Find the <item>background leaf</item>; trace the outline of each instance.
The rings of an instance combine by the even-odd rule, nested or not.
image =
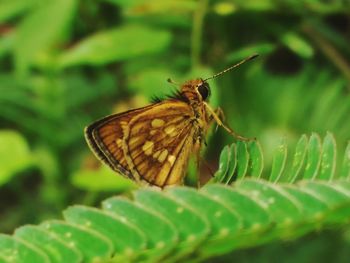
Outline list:
[[[224,176],[226,184],[212,183],[200,189],[196,189],[182,186],[167,188],[163,191],[147,188],[134,190],[133,197],[112,197],[104,201],[100,209],[79,205],[71,206],[64,211],[64,220],[45,221],[38,226],[27,225],[17,228],[13,236],[0,235],[0,250],[6,263],[15,257],[18,262],[30,262],[35,259],[39,262],[62,262],[68,259],[73,262],[94,262],[95,260],[119,262],[140,261],[144,262],[185,261],[205,261],[245,249],[270,244],[279,240],[291,240],[303,237],[311,232],[329,228],[336,228],[347,225],[350,212],[350,184],[342,179],[335,179],[333,169],[319,169],[315,165],[312,172],[307,166],[301,172],[306,177],[310,172],[316,175],[310,179],[304,179],[294,183],[287,180],[283,183],[279,183],[275,176],[269,177],[269,181],[247,176],[230,184]],[[333,138],[329,132],[325,137],[322,147],[326,153]],[[331,168],[335,166],[336,158],[326,158]],[[311,147],[307,155],[320,154]],[[286,169],[284,165],[278,168],[279,175]],[[227,147],[222,151],[226,153],[234,147]],[[261,158],[260,154],[250,156],[250,158]],[[315,138],[319,135],[314,133],[310,136]],[[278,146],[277,153],[279,154],[282,147]],[[305,141],[305,134],[299,141]],[[282,157],[287,153],[285,148]],[[296,178],[289,177],[293,182]],[[334,144],[330,149],[334,150]]]
[[[161,52],[167,48],[171,40],[171,36],[168,31],[150,29],[146,27],[136,26],[125,26],[112,30],[101,32],[85,40],[63,54],[59,60],[60,67],[64,67],[83,64],[101,65],[109,63],[138,57]],[[142,38],[142,42],[138,41]]]
[[[16,58],[16,64],[17,68],[20,73],[24,71],[35,61],[37,61],[39,55],[46,51],[55,43],[61,40],[64,35],[66,29],[74,14],[76,6],[78,1],[74,0],[54,0],[41,5],[37,8],[21,22],[15,36],[15,41],[14,50]],[[55,17],[55,19],[50,19],[51,17]]]
[[[27,143],[21,134],[17,133],[18,132],[7,130],[9,131],[0,131],[0,143],[2,146],[0,149],[0,164],[1,168],[0,173],[0,185],[6,183],[18,172],[32,165],[33,164],[33,160]]]

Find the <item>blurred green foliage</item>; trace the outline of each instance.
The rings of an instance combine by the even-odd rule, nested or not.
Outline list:
[[[35,223],[58,216],[59,212],[69,204],[81,203],[93,206],[108,195],[133,189],[133,185],[100,166],[88,149],[83,136],[83,128],[91,122],[108,114],[145,105],[153,95],[168,94],[174,87],[166,83],[168,76],[179,82],[195,77],[206,77],[253,53],[260,53],[260,58],[211,82],[213,105],[222,107],[228,123],[238,132],[248,137],[258,137],[263,147],[268,164],[272,165],[273,150],[283,136],[289,142],[295,142],[304,133],[317,132],[324,135],[329,130],[335,135],[338,149],[343,152],[350,133],[350,62],[350,2],[346,0],[325,1],[321,0],[282,1],[262,0],[152,0],[49,0],[0,0],[0,232],[11,232],[16,226],[26,223]],[[221,147],[233,140],[220,129],[211,135],[204,157],[215,170]],[[314,251],[323,250],[328,242],[350,245],[348,232],[328,235],[324,237],[316,236],[307,241]],[[271,254],[280,254],[279,259],[289,253],[284,247],[272,245],[261,250],[259,255],[268,259]],[[292,243],[299,260],[307,262],[308,252],[302,249],[304,241]],[[241,252],[233,257],[247,261],[252,254]],[[319,261],[327,262],[327,257],[320,257]],[[336,248],[332,247],[332,253],[337,253]]]

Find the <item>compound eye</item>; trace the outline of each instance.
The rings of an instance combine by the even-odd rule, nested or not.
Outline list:
[[[206,100],[210,95],[210,88],[208,83],[204,82],[203,83],[199,85],[197,89],[201,96],[203,100]]]

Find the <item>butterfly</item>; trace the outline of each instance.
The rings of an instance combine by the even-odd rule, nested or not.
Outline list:
[[[190,156],[194,154],[198,156],[209,126],[214,122],[236,138],[242,140],[247,139],[235,133],[220,120],[221,109],[213,110],[208,103],[210,95],[210,87],[207,81],[216,77],[258,56],[254,54],[234,65],[206,79],[199,78],[185,82],[179,89],[176,94],[163,100],[157,100],[154,104],[105,117],[93,123],[85,128],[85,138],[95,156],[115,171],[141,184],[156,186],[162,188],[166,186],[183,184]]]

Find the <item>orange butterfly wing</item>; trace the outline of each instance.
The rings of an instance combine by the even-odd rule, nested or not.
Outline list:
[[[85,131],[86,138],[92,150],[100,159],[114,170],[138,182],[144,181],[149,184],[162,187],[167,185],[180,184],[187,169],[187,165],[190,155],[194,150],[193,146],[195,143],[194,137],[198,132],[198,127],[194,121],[195,117],[191,107],[183,101],[170,99],[142,108],[114,115],[109,116],[98,121],[87,127]]]

